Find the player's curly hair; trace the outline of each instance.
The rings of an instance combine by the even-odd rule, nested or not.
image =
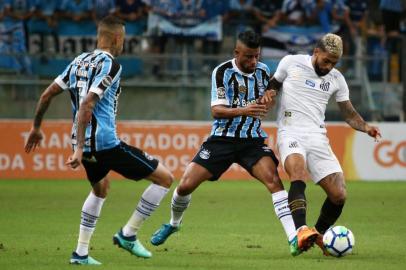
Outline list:
[[[319,48],[324,51],[336,56],[341,57],[343,52],[343,43],[341,37],[335,34],[329,33],[325,35],[316,43],[316,48]]]
[[[245,45],[249,48],[254,49],[260,47],[261,43],[261,36],[253,31],[249,30],[247,31],[246,31],[239,33],[238,37],[238,41],[242,42]]]

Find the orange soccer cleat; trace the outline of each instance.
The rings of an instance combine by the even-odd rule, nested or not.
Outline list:
[[[329,256],[329,254],[325,246],[324,247],[323,238],[323,234],[320,234],[315,228],[314,231],[316,231],[317,235],[315,242],[318,247],[322,250],[324,256]]]
[[[300,250],[305,251],[306,251],[312,247],[317,239],[319,233],[314,229],[306,226],[303,226],[299,228],[297,233],[298,241],[298,246]]]

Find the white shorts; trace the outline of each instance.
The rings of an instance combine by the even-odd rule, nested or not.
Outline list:
[[[285,160],[290,154],[297,153],[302,155],[306,162],[308,171],[314,183],[317,183],[325,177],[333,173],[343,172],[340,164],[330,146],[329,141],[326,135],[322,133],[307,133],[301,134],[283,131],[278,132],[277,140],[277,144],[282,166],[284,167]]]

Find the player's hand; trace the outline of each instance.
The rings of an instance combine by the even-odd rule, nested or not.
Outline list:
[[[26,143],[24,148],[26,153],[30,153],[30,152],[35,150],[40,144],[43,138],[43,135],[40,129],[32,128],[30,132]]]
[[[263,96],[258,100],[258,104],[264,104],[268,110],[274,106],[276,102],[276,98],[277,92],[274,90],[269,90],[265,91]]]
[[[268,111],[268,110],[264,104],[258,104],[252,103],[254,104],[249,104],[248,106],[244,108],[244,115],[252,117],[261,119],[264,115],[265,116]]]
[[[371,126],[367,125],[366,130],[366,132],[369,136],[374,138],[375,140],[375,142],[379,142],[379,140],[380,140],[382,136],[381,135],[380,129],[379,128],[375,126]]]
[[[71,168],[74,169],[80,166],[83,154],[83,149],[81,148],[77,148],[73,154],[74,155],[69,156],[69,157],[65,164],[66,165]]]

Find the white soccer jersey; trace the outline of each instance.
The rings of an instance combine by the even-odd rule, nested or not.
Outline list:
[[[278,130],[281,131],[304,132],[315,132],[326,133],[324,121],[326,107],[331,96],[335,94],[335,100],[338,102],[349,100],[349,90],[344,77],[338,70],[333,69],[326,75],[320,78],[316,73],[312,64],[310,55],[288,55],[281,60],[275,73],[274,78],[283,85],[281,90],[280,105],[277,116]]]

